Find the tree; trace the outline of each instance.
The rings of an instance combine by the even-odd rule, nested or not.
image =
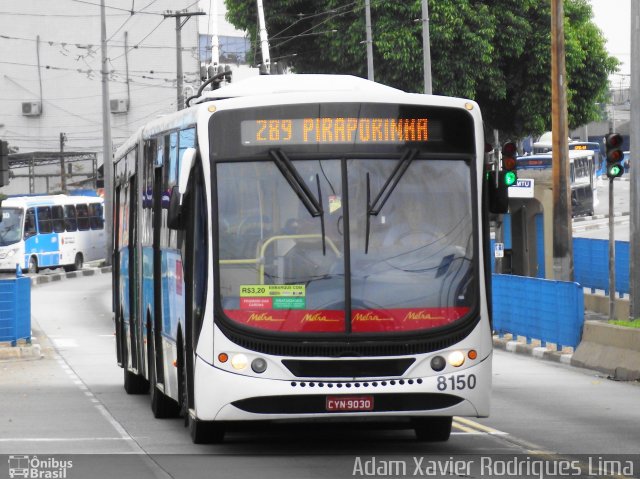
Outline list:
[[[516,138],[549,130],[551,125],[550,49],[550,4],[536,0],[429,0],[433,90],[435,94],[472,98],[480,104],[487,129],[499,129],[504,135]],[[346,3],[338,0],[270,0],[264,4],[272,61],[285,61],[299,73],[341,73],[366,77],[366,56],[364,14],[364,0]],[[604,37],[592,21],[592,10],[587,0],[565,0],[566,65],[568,82],[569,124],[572,129],[600,117],[597,103],[605,102],[608,89],[608,75],[616,70],[618,61],[606,53]],[[423,92],[421,0],[371,0],[374,49],[375,80],[410,92]],[[257,17],[255,0],[226,0],[229,21],[239,28],[247,30],[255,43]]]

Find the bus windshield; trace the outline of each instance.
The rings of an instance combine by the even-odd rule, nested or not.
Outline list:
[[[229,320],[252,328],[301,333],[366,333],[428,330],[455,322],[466,316],[475,303],[474,282],[474,255],[471,174],[469,163],[462,160],[423,158],[413,155],[398,173],[398,166],[407,156],[383,158],[344,158],[328,156],[320,159],[297,159],[291,154],[291,164],[320,203],[322,215],[313,215],[273,161],[217,162],[219,289],[224,314]],[[382,201],[373,202],[382,195]]]
[[[22,239],[22,228],[23,210],[20,208],[0,208],[0,246],[6,246],[17,243]]]

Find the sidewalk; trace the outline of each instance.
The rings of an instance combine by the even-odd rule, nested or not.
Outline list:
[[[0,362],[9,361],[22,361],[37,360],[43,358],[42,348],[38,341],[37,326],[32,324],[30,340],[18,340],[16,347],[7,342],[0,342]],[[50,282],[63,280],[85,276],[91,276],[96,274],[111,273],[111,267],[97,266],[99,267],[87,267],[79,271],[73,272],[62,272],[43,275],[39,274],[31,276],[31,288],[35,288],[42,284],[46,284]]]

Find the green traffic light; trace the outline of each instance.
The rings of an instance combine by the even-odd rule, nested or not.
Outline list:
[[[620,164],[613,164],[608,168],[607,175],[610,178],[616,178],[622,176],[623,172],[623,170]]]
[[[511,171],[506,171],[504,177],[504,182],[507,187],[511,186],[516,183],[517,179],[517,176],[515,172]]]

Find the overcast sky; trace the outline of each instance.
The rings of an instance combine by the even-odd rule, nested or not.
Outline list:
[[[607,49],[611,55],[616,57],[623,63],[620,67],[620,73],[628,75],[630,70],[630,0],[590,0],[594,14],[594,21],[603,32],[607,40]],[[613,81],[622,79],[624,84],[628,86],[629,82],[628,77],[621,78],[619,74],[612,79]]]

